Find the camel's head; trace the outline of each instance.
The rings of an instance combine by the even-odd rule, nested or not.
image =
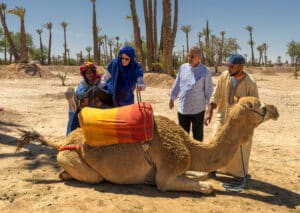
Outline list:
[[[263,122],[268,120],[271,119],[276,120],[279,116],[279,114],[277,108],[273,105],[268,105],[262,102],[257,98],[253,97],[244,97],[239,100],[239,101],[233,110],[233,111],[235,115],[233,116],[243,116],[243,117],[249,125],[252,124],[256,127]],[[237,114],[236,111],[240,111]]]

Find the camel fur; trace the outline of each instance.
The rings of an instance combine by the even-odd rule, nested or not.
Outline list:
[[[201,177],[200,173],[192,171],[210,172],[222,167],[228,162],[239,147],[248,138],[253,136],[254,129],[261,123],[271,119],[276,120],[279,116],[276,106],[270,105],[266,105],[256,98],[252,97],[246,97],[240,99],[238,103],[234,106],[224,125],[220,129],[214,137],[207,143],[201,143],[193,139],[179,126],[174,121],[162,116],[155,116],[154,131],[154,135],[152,141],[141,143],[133,143],[113,145],[98,147],[92,147],[86,144],[81,129],[79,128],[75,130],[63,141],[56,143],[48,141],[36,132],[24,135],[18,149],[33,139],[38,139],[44,144],[58,149],[60,147],[64,145],[80,145],[80,150],[72,150],[60,151],[57,156],[57,160],[63,171],[59,174],[62,180],[76,179],[76,180],[88,183],[99,183],[104,180],[114,183],[121,184],[155,184],[159,190],[166,191],[193,191],[208,194],[214,190],[211,184],[193,177]]]

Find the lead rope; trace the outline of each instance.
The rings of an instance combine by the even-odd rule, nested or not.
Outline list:
[[[139,107],[141,102],[142,102],[141,98],[141,94],[140,91],[137,90],[136,92],[137,96],[137,100],[139,105]]]
[[[239,192],[243,191],[243,190],[246,185],[246,181],[247,183],[248,176],[245,170],[243,151],[242,145],[240,145],[240,152],[242,167],[243,174],[244,178],[243,176],[243,181],[242,183],[237,185],[238,184],[229,184],[224,183],[223,186],[226,190],[227,191],[235,192]]]
[[[146,116],[146,107],[144,102],[142,102],[141,93],[140,91],[136,90],[137,98],[137,100],[139,107],[140,110],[143,111],[143,115]],[[146,125],[147,127],[146,123],[146,119],[144,119],[144,123],[145,129],[144,127],[144,132],[147,138],[149,138],[150,137],[147,130],[146,129]]]
[[[155,168],[154,164],[151,157],[150,156],[149,150],[149,146],[146,142],[148,141],[144,141],[143,143],[142,141],[142,147],[145,153],[147,161],[148,161],[151,166],[152,164],[152,168]],[[145,111],[145,103],[142,103],[141,94],[141,92],[137,90],[136,91],[137,96],[137,100],[139,107],[139,108],[142,112],[145,117],[146,112]],[[145,126],[144,130],[144,134],[145,134],[147,138],[149,138],[148,133],[147,135],[146,124],[146,119],[144,119],[144,126]]]

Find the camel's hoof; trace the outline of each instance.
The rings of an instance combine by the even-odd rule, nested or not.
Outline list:
[[[207,195],[212,193],[214,189],[212,185],[208,183],[205,183],[201,182],[200,185],[200,189],[203,194]]]
[[[73,179],[73,178],[70,174],[65,171],[61,171],[63,172],[60,172],[59,177],[61,180],[65,180],[64,181]]]

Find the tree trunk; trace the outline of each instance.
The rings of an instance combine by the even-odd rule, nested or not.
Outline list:
[[[20,20],[21,18],[21,22],[20,37],[20,62],[23,63],[28,63],[29,58],[28,56],[28,52],[26,44],[26,34],[25,30],[24,17],[22,18],[21,16]]]
[[[143,0],[144,15],[146,32],[146,36],[147,52],[147,63],[148,71],[152,72],[153,54],[153,37],[152,16],[152,0]]]
[[[98,44],[97,26],[96,17],[96,6],[94,1],[93,3],[93,42],[94,58],[94,62],[98,65],[100,65],[99,55]]]
[[[132,17],[133,29],[134,35],[134,39],[137,55],[138,60],[141,64],[142,67],[144,71],[146,71],[145,66],[145,60],[143,55],[142,46],[142,42],[141,38],[140,31],[139,23],[137,13],[136,11],[135,0],[130,0],[130,5]]]
[[[0,16],[2,25],[4,30],[5,36],[8,42],[10,51],[11,53],[14,57],[16,61],[19,61],[20,57],[18,53],[11,37],[7,26],[4,12],[1,8],[0,11]],[[10,61],[11,63],[11,58]]]
[[[67,43],[66,38],[66,27],[64,27],[64,65],[67,65],[67,52],[66,54],[67,50],[67,45],[66,41]]]
[[[50,28],[49,33],[49,39],[48,54],[48,65],[51,65],[51,52],[52,38],[52,33]]]
[[[251,44],[250,42],[251,46],[251,58],[252,56],[251,60],[252,58],[251,64],[252,62],[252,66],[255,66],[255,61],[254,54],[253,45],[252,32],[250,32],[250,40]]]
[[[186,40],[187,52],[187,56],[189,53],[189,47],[188,36],[188,32],[186,32]]]
[[[154,10],[153,15],[154,13],[153,18],[153,48],[154,54],[153,52],[154,56],[153,55],[154,59],[155,63],[158,59],[158,55],[157,42],[157,0],[154,0]]]
[[[172,41],[173,41],[172,37],[171,20],[171,5],[170,0],[164,0],[163,3],[163,21],[164,25],[162,33],[163,43],[163,64],[165,72],[173,76],[174,75],[172,63],[172,52],[173,46]]]
[[[39,34],[40,45],[41,57],[41,64],[44,65],[44,57],[43,46],[41,34]]]

